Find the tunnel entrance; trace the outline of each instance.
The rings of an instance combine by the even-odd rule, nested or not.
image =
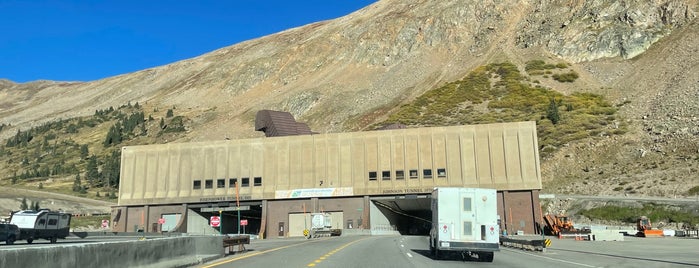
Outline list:
[[[227,203],[209,204],[194,210],[200,216],[206,220],[206,224],[210,226],[210,221],[212,216],[219,216],[220,223],[220,227],[211,227],[217,232],[224,234],[251,234],[255,235],[259,234],[261,226],[262,211],[261,202],[240,202],[240,213],[239,215],[235,203]],[[241,219],[243,222],[238,230],[238,224]]]
[[[371,199],[372,205],[371,222],[372,230],[379,230],[398,231],[401,235],[429,235],[432,217],[431,208],[431,199],[429,194],[424,195],[407,195],[391,196],[375,197]]]

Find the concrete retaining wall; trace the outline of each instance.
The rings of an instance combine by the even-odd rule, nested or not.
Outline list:
[[[47,267],[57,268],[62,267],[68,268],[79,267],[121,268],[126,267],[186,267],[217,258],[223,257],[224,251],[222,244],[223,236],[185,236],[181,237],[174,237],[127,241],[104,242],[85,244],[58,244],[54,246],[44,247],[33,246],[28,248],[4,250],[0,250],[0,267],[30,267],[34,268]]]

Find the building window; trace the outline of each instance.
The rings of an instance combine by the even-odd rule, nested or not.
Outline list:
[[[254,177],[254,186],[261,186],[262,184],[262,178],[260,177]]]
[[[205,189],[212,189],[213,187],[213,180],[206,180],[205,183]]]
[[[377,172],[375,171],[370,171],[369,174],[369,179],[370,181],[374,181],[377,180]]]
[[[241,187],[247,187],[251,186],[249,184],[249,178],[242,178],[241,185]]]
[[[418,177],[418,171],[416,170],[410,170],[409,172],[411,180],[412,179],[417,179]]]
[[[237,179],[238,178],[229,178],[229,187],[236,187]]]
[[[438,168],[437,170],[437,174],[439,178],[446,178],[446,169],[444,168]]]
[[[225,179],[217,179],[217,188],[225,188]]]
[[[390,173],[392,172],[388,171],[382,171],[382,180],[389,180],[391,179],[391,175]]]
[[[396,179],[399,180],[403,180],[404,178],[404,171],[402,170],[397,170],[396,173]]]
[[[423,178],[426,179],[431,179],[432,177],[432,170],[430,169],[423,169]]]
[[[193,181],[193,189],[198,190],[196,189],[201,189],[201,182],[200,180],[197,180]]]

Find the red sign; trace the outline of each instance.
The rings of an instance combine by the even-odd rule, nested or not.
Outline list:
[[[240,225],[243,226],[249,225],[248,224],[248,220],[246,219],[241,219],[240,221]]]
[[[108,228],[109,224],[109,220],[103,219],[102,222],[101,226],[103,227],[101,228]]]
[[[218,216],[211,216],[210,221],[210,225],[213,227],[219,227],[220,223],[220,217]]]
[[[165,223],[165,219],[163,218],[159,218],[158,223],[159,224],[161,225]]]

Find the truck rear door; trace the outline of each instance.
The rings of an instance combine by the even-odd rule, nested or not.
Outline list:
[[[479,236],[479,231],[475,228],[479,227],[475,221],[477,213],[477,206],[474,206],[474,193],[470,191],[460,191],[460,207],[461,211],[460,216],[460,228],[455,230],[458,234],[458,240],[463,241],[470,241],[477,240],[476,237]]]

